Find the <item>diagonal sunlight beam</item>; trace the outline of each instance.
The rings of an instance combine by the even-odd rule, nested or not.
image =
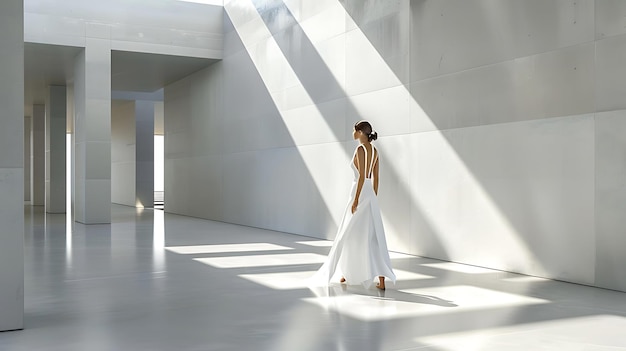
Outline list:
[[[313,109],[314,117],[306,121],[306,125],[315,125],[316,133],[332,137],[333,133],[307,91],[298,78],[251,1],[225,1],[224,8],[257,70],[285,124],[317,188],[321,188],[324,174],[319,172],[323,165],[311,155],[301,150],[302,139],[311,134],[311,130],[302,128],[304,121],[288,111],[294,100],[298,100],[298,105]],[[320,195],[328,208],[335,208],[329,204],[337,202],[333,193],[319,191]],[[340,144],[329,144],[333,149],[332,154],[343,154],[346,152]],[[340,218],[334,216],[335,226]],[[289,89],[283,89],[286,85]]]
[[[224,244],[204,245],[182,246],[177,246],[165,247],[166,250],[179,254],[209,254],[222,253],[245,252],[273,251],[288,250],[293,250],[293,248],[283,246],[269,243],[244,243],[242,244]]]
[[[404,86],[358,95],[348,89],[346,82],[351,65],[346,65],[349,54],[354,51],[359,58],[359,72],[348,80],[355,86],[363,85],[362,77],[367,77],[376,71],[369,70],[365,71],[360,66],[366,61],[369,65],[371,60],[367,54],[362,55],[358,50],[347,46],[349,42],[359,42],[350,38],[351,33],[343,33],[346,26],[346,15],[337,10],[338,16],[329,15],[328,9],[318,16],[323,16],[322,30],[327,34],[316,38],[318,42],[314,44],[300,25],[312,9],[327,8],[329,3],[324,1],[302,3],[298,18],[293,13],[294,9],[290,9],[283,0],[252,0],[271,33],[275,33],[274,39],[278,45],[309,95],[318,105],[295,108],[301,101],[289,94],[289,89],[285,89],[285,94],[289,99],[289,110],[283,114],[283,118],[298,118],[307,127],[302,115],[317,108],[334,133],[334,138],[330,142],[344,140],[351,130],[353,121],[364,118],[355,105],[354,100],[359,100],[362,111],[369,111],[368,118],[376,125],[383,128],[379,130],[385,135],[393,135],[385,130],[388,124],[385,117],[390,114],[389,107],[406,105],[402,113],[390,113],[394,115],[405,116],[400,118],[401,123],[395,122],[404,126],[409,125],[408,97],[397,93]],[[389,228],[391,242],[399,241],[400,245],[391,245],[410,252],[410,238],[405,235],[393,235],[407,232],[404,222],[393,219],[387,219],[387,213],[382,214]],[[386,181],[397,183],[408,194],[408,172],[398,172],[396,167],[384,167]],[[421,220],[429,234],[434,232],[420,210],[412,214]],[[431,234],[430,243],[445,253],[442,257],[447,257],[438,237]],[[374,79],[369,79],[368,85],[376,84],[378,79],[389,84],[389,79],[383,75]],[[383,148],[381,152],[385,159],[400,162],[396,157],[390,158]],[[319,52],[336,53],[336,57],[323,58]],[[346,164],[350,158],[350,147],[346,147],[344,156]],[[345,117],[341,125],[337,125],[337,114]],[[305,143],[307,138],[293,137],[300,144]],[[406,208],[421,208],[414,201]],[[379,120],[369,117],[383,116],[384,121]],[[390,75],[392,81],[397,81],[396,76]],[[330,39],[319,42],[324,36]],[[379,96],[382,91],[384,97]]]
[[[342,148],[337,146],[338,142],[344,141],[351,130],[351,123],[341,118],[336,118],[337,115],[357,119],[358,112],[348,95],[342,78],[345,74],[345,33],[329,47],[321,48],[312,43],[284,2],[280,0],[257,1],[253,0],[235,0],[226,4],[226,10],[232,12],[231,16],[240,16],[232,20],[238,34],[251,42],[246,49],[257,70],[261,72],[272,70],[262,79],[276,106],[296,145],[307,145],[313,128],[316,135],[321,134],[328,142],[323,146],[333,151],[326,154],[335,157],[342,154],[337,151],[343,151],[343,162],[333,159],[320,161],[316,154],[311,155],[307,154],[307,148],[298,147],[302,158],[321,195],[332,194],[332,191],[323,192],[319,191],[330,186],[339,187],[341,191],[345,190],[339,185],[329,184],[328,176],[325,171],[328,163],[337,164],[350,161],[352,147]],[[335,196],[325,198],[326,208],[338,210],[329,212],[335,215],[334,224],[337,225],[341,208],[345,203]],[[336,51],[341,59],[333,64],[319,56],[319,50]],[[331,27],[345,29],[345,19],[342,13],[342,20],[330,19]],[[392,181],[401,179],[398,172],[392,167],[388,167]],[[249,48],[257,46],[261,48],[258,59]],[[327,5],[322,2],[301,4],[305,7]],[[254,30],[264,22],[268,29]],[[265,41],[269,41],[272,51],[265,48]],[[306,59],[301,62],[296,58],[306,54]],[[393,228],[397,221],[387,221]],[[292,52],[291,45],[299,48]],[[281,25],[288,28],[281,32]],[[409,246],[406,242],[401,247],[405,248]],[[247,34],[257,36],[250,39]],[[403,228],[395,232],[406,232]],[[326,178],[326,185],[322,180]],[[273,31],[277,36],[273,37]]]
[[[291,254],[273,254],[261,255],[239,256],[214,257],[202,258],[195,258],[192,260],[217,268],[250,268],[259,267],[280,266],[303,265],[323,263],[326,257],[315,253],[295,253]]]

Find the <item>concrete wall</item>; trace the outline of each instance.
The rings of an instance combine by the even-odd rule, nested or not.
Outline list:
[[[468,1],[440,0],[404,1],[323,0],[314,2],[230,0],[225,2],[224,60],[165,88],[166,210],[170,212],[331,239],[348,196],[351,174],[347,164],[356,144],[350,137],[352,126],[358,119],[369,119],[379,133],[382,173],[380,197],[390,250],[626,291],[626,248],[623,213],[626,202],[626,132],[626,50],[625,3],[615,0]]]
[[[84,47],[88,36],[111,39],[111,50],[126,51],[210,58],[220,58],[222,45],[222,7],[205,5],[174,0],[139,0],[135,1],[115,0],[104,2],[93,0],[70,0],[60,1],[38,0],[25,0],[25,42]]]

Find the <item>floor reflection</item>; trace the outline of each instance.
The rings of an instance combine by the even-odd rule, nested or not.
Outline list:
[[[153,210],[154,221],[153,232],[153,264],[156,270],[163,270],[165,267],[165,215],[164,211],[160,210]]]
[[[623,330],[626,326],[626,294],[622,293],[494,271],[478,271],[459,265],[399,254],[392,260],[399,282],[385,291],[335,283],[325,288],[309,288],[305,281],[319,267],[329,251],[329,242],[312,245],[303,244],[304,238],[287,234],[168,214],[146,209],[139,211],[125,206],[112,206],[113,224],[87,226],[73,222],[71,233],[64,215],[46,215],[38,208],[26,207],[25,260],[25,289],[26,331],[0,334],[0,350],[47,350],[53,344],[58,350],[111,349],[178,350],[182,349],[235,350],[464,350],[606,350],[624,348]],[[186,247],[192,251],[166,250]]]

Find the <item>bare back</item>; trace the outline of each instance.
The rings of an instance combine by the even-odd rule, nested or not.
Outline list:
[[[364,174],[366,179],[371,179],[372,175],[376,175],[374,171],[376,169],[377,171],[378,161],[378,152],[373,145],[366,145],[362,144],[358,146],[353,159],[353,162],[357,170],[361,171],[361,166],[359,163],[357,152],[358,154],[358,149],[362,147],[365,153],[364,161],[365,170]]]

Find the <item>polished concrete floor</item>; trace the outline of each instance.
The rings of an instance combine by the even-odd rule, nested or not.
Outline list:
[[[113,224],[85,226],[74,222],[67,228],[64,215],[44,215],[40,208],[26,207],[25,268],[25,331],[0,333],[0,350],[351,350],[582,350],[626,350],[626,294],[622,293],[393,253],[391,259],[400,281],[383,292],[336,284],[328,288],[307,288],[306,278],[318,267],[329,249],[329,242],[275,232],[113,205]]]

